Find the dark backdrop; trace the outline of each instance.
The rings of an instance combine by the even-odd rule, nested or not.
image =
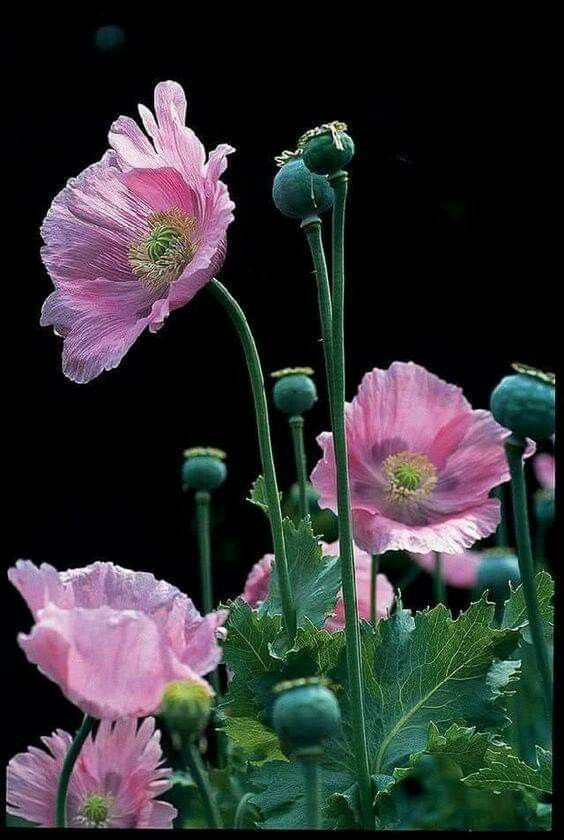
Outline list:
[[[156,573],[197,596],[197,566],[188,500],[181,492],[179,473],[184,446],[215,445],[228,451],[229,480],[216,497],[215,553],[217,597],[237,595],[249,566],[270,548],[266,522],[244,499],[259,470],[254,423],[242,354],[224,314],[204,289],[186,309],[173,313],[158,336],[144,334],[117,369],[82,387],[65,380],[60,369],[61,341],[38,324],[41,303],[52,287],[39,258],[39,226],[53,196],[69,178],[102,155],[110,122],[120,113],[135,116],[138,101],[151,105],[154,83],[170,77],[186,86],[190,122],[209,149],[226,140],[236,147],[226,177],[237,208],[221,278],[241,301],[255,332],[266,372],[288,365],[313,365],[324,398],[316,298],[305,243],[297,224],[277,214],[270,197],[275,155],[311,126],[336,118],[346,120],[358,146],[351,173],[348,237],[347,357],[348,395],[352,395],[364,372],[397,359],[418,361],[447,380],[462,385],[475,407],[487,407],[489,392],[514,359],[551,369],[554,365],[555,308],[550,298],[553,275],[545,255],[545,207],[540,193],[550,175],[550,152],[543,139],[547,98],[541,68],[507,20],[498,28],[461,20],[431,39],[415,25],[341,21],[331,36],[310,31],[299,13],[281,12],[277,22],[258,30],[211,7],[205,21],[179,17],[164,8],[131,20],[93,14],[47,22],[21,18],[8,28],[5,49],[3,213],[5,376],[4,452],[8,542],[5,565],[23,557],[65,568],[103,559]],[[25,659],[15,642],[16,631],[30,628],[30,616],[15,590],[6,588],[4,674],[12,690],[3,692],[14,724],[6,731],[9,755],[58,726],[75,726],[79,715]],[[282,486],[293,480],[291,451],[285,422],[275,415],[272,420]],[[313,435],[327,427],[325,399],[308,416],[308,460],[312,467],[318,454]],[[104,50],[94,39],[98,26],[120,24],[124,43]]]

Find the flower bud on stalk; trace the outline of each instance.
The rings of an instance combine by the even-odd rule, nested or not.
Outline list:
[[[492,393],[490,403],[492,412],[496,420],[520,438],[524,439],[528,437],[535,439],[550,437],[554,433],[555,423],[555,376],[515,362],[512,366],[517,373],[503,378]]]
[[[194,741],[198,739],[204,731],[208,723],[211,712],[213,697],[213,692],[206,686],[200,683],[185,681],[173,681],[167,685],[162,698],[160,713],[171,732],[176,734],[182,740]]]

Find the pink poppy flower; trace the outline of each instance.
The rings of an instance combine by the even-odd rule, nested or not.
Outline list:
[[[351,497],[355,542],[370,554],[401,549],[423,554],[432,551],[458,554],[479,539],[494,532],[500,520],[500,501],[489,497],[490,490],[510,478],[503,445],[510,432],[499,425],[488,411],[472,409],[459,388],[445,382],[415,363],[395,362],[386,370],[375,369],[364,376],[357,395],[347,407],[347,428]],[[332,434],[323,432],[317,439],[324,454],[312,472],[311,481],[320,494],[319,506],[336,510],[336,487]]]
[[[447,585],[457,588],[470,589],[476,585],[478,568],[481,562],[482,556],[480,552],[470,550],[457,554],[440,554],[441,570],[441,577]],[[434,551],[426,554],[409,554],[412,560],[430,574],[434,573],[436,558]]]
[[[137,719],[125,718],[114,723],[102,721],[95,736],[89,735],[82,748],[70,778],[67,802],[67,824],[69,828],[171,828],[177,812],[173,805],[155,799],[171,787],[170,769],[162,766],[163,757],[160,745],[160,732],[155,730],[154,718],[146,718],[137,729]],[[59,728],[53,735],[41,738],[48,751],[34,747],[13,757],[7,767],[7,812],[43,827],[54,827],[56,823],[56,799],[58,783],[64,759],[72,742],[72,736]]]
[[[219,270],[225,255],[227,226],[232,222],[234,205],[220,177],[226,168],[226,155],[234,150],[228,145],[219,145],[206,160],[204,147],[191,129],[185,127],[186,99],[182,87],[168,80],[155,87],[155,117],[146,107],[139,105],[140,116],[150,141],[133,119],[123,116],[113,123],[108,137],[112,149],[77,177],[70,180],[53,202],[41,230],[45,244],[41,255],[56,289],[44,302],[40,324],[51,325],[63,339],[63,373],[81,384],[116,366],[147,326],[152,333],[159,330],[170,311],[186,304]]]
[[[554,493],[555,487],[555,457],[548,453],[541,453],[534,458],[532,463],[536,478],[543,490]]]
[[[274,555],[267,554],[253,566],[248,576],[242,596],[243,600],[253,607],[257,606],[267,597],[270,576]],[[358,608],[359,617],[370,621],[371,556],[354,546]],[[378,574],[376,582],[376,602],[378,618],[387,618],[394,600],[394,589],[385,574]],[[336,603],[334,613],[325,620],[324,628],[332,632],[344,629],[344,604],[341,591],[339,592]],[[321,543],[324,555],[336,556],[339,552],[339,542],[329,544]]]
[[[98,718],[115,719],[127,715],[142,716],[155,712],[160,703],[165,686],[173,680],[192,680],[207,685],[202,677],[216,667],[222,655],[217,641],[217,628],[225,622],[227,611],[218,611],[202,617],[190,599],[175,587],[144,572],[134,572],[106,562],[98,562],[83,568],[61,572],[46,563],[37,568],[31,561],[19,561],[7,574],[26,602],[36,620],[29,635],[19,634],[18,640],[29,661],[37,665],[42,673],[58,684],[67,698],[86,713]]]

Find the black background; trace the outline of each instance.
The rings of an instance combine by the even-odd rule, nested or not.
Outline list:
[[[358,147],[351,172],[348,237],[347,372],[349,398],[366,370],[398,360],[416,360],[447,380],[461,385],[475,407],[487,407],[490,391],[514,359],[553,370],[558,309],[551,298],[555,275],[546,251],[550,235],[544,194],[550,186],[554,153],[547,139],[547,116],[551,109],[545,65],[537,60],[544,43],[525,21],[480,19],[428,21],[424,29],[407,12],[400,22],[341,16],[324,29],[320,5],[313,30],[301,10],[281,10],[270,20],[227,14],[219,7],[180,17],[170,8],[147,9],[133,18],[91,13],[41,21],[30,13],[7,26],[4,48],[3,284],[4,380],[4,486],[7,493],[7,567],[19,556],[65,568],[104,558],[134,569],[150,570],[197,597],[197,565],[189,504],[179,481],[182,449],[192,445],[216,445],[228,451],[229,480],[216,497],[215,555],[217,596],[225,598],[240,593],[247,569],[270,547],[266,522],[244,499],[259,467],[253,416],[242,354],[224,314],[205,289],[185,309],[175,312],[158,335],[143,335],[117,369],[82,387],[65,380],[60,369],[61,340],[38,326],[40,307],[52,286],[39,258],[39,227],[52,199],[66,181],[104,153],[108,127],[119,113],[135,116],[138,101],[151,106],[154,83],[168,78],[182,82],[188,94],[189,122],[209,149],[224,141],[237,147],[225,176],[237,208],[221,278],[243,304],[255,333],[266,372],[288,365],[313,365],[322,399],[308,417],[308,459],[312,468],[318,453],[313,437],[327,426],[315,292],[305,242],[297,224],[277,214],[270,197],[275,157],[309,127],[331,119],[346,119]],[[12,726],[4,733],[10,755],[57,727],[74,727],[80,715],[25,659],[14,637],[31,626],[29,613],[15,590],[5,589],[4,693]],[[273,414],[272,425],[282,487],[294,479],[285,421]],[[96,28],[109,23],[122,25],[126,43],[108,52],[95,47]]]

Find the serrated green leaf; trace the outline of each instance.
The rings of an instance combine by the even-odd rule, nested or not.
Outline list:
[[[23,828],[37,828],[40,827],[36,824],[24,819],[24,818],[7,813],[5,817],[5,821],[6,827]]]
[[[244,718],[257,718],[261,708],[257,693],[258,682],[267,674],[279,671],[280,667],[279,663],[271,654],[270,650],[281,630],[281,616],[260,615],[245,602],[238,600],[231,605],[229,617],[226,623],[227,636],[223,646],[224,661],[233,674],[229,689],[220,705],[221,712],[231,717]]]
[[[532,767],[521,761],[516,755],[509,753],[501,753],[495,749],[487,749],[484,756],[484,767],[462,779],[464,784],[477,788],[491,790],[497,793],[510,790],[522,790],[532,792],[536,794],[547,794],[552,792],[552,753],[537,746],[536,751],[536,766]]]
[[[261,828],[270,829],[304,829],[306,821],[304,781],[299,765],[293,762],[269,762],[254,771],[251,778],[252,786],[256,791],[250,801],[258,807],[262,817]],[[338,791],[347,791],[353,782],[349,771],[330,768],[324,766],[320,768],[322,795],[322,801],[325,802]],[[323,807],[322,814],[323,828],[334,828],[334,814],[332,808],[328,814]]]
[[[279,738],[272,730],[254,718],[239,718],[227,717],[222,725],[221,730],[226,732],[231,740],[238,744],[244,751],[251,764],[259,765],[269,761],[287,761],[281,749]]]
[[[266,490],[265,478],[260,474],[251,487],[250,495],[248,501],[262,509],[268,516],[269,512],[268,497]],[[282,493],[279,493],[279,498],[282,499]]]
[[[296,610],[296,617],[298,628],[311,624],[321,628],[327,616],[333,612],[341,582],[339,558],[333,556],[323,557],[321,547],[308,519],[300,521],[296,528],[291,520],[286,517],[283,524],[289,573]],[[270,615],[282,613],[282,606],[277,575],[274,568],[270,578],[269,595],[260,610]]]
[[[520,630],[525,639],[530,642],[527,613],[522,585],[512,590],[509,598],[505,603],[502,627],[508,627]],[[546,635],[550,637],[553,627],[553,612],[554,582],[550,574],[543,570],[536,575],[536,589],[538,602],[541,615],[545,628]]]
[[[506,719],[500,702],[518,668],[517,661],[501,667],[495,663],[509,655],[517,644],[518,634],[513,629],[499,630],[491,627],[494,607],[482,598],[454,621],[443,605],[412,616],[408,611],[397,612],[387,620],[379,622],[376,633],[363,632],[362,653],[364,676],[366,726],[375,774],[391,774],[413,753],[425,748],[429,722],[445,727],[455,722],[487,727],[505,725]],[[345,688],[341,701],[346,727],[351,718],[350,699]],[[346,667],[343,660],[334,676],[346,687]],[[347,752],[349,762],[353,761],[353,748],[349,743]]]

